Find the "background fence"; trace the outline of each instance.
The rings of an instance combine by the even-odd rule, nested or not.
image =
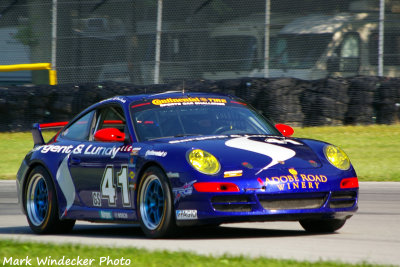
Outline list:
[[[2,0],[0,4],[0,64],[52,62],[58,73],[59,83],[97,82],[108,80],[138,84],[164,83],[192,79],[221,79],[247,77],[293,77],[307,80],[335,76],[373,75],[399,77],[400,73],[400,0],[306,0],[302,1],[292,0],[139,0]],[[29,82],[33,74],[33,83],[47,83],[47,76],[40,73],[17,73],[0,74],[2,81]]]
[[[400,77],[400,0],[254,0],[250,1],[236,0],[1,0],[0,5],[0,65],[26,63],[51,62],[58,75],[58,83],[64,85],[77,95],[82,88],[91,88],[95,94],[109,96],[101,91],[97,92],[104,82],[113,82],[118,87],[123,83],[132,84],[121,87],[140,88],[131,85],[172,84],[169,88],[202,80],[213,81],[208,84],[214,86],[220,80],[228,80],[246,77],[252,81],[250,86],[239,88],[249,90],[244,96],[258,95],[256,105],[282,120],[302,125],[333,125],[350,123],[375,122],[377,117],[377,104],[385,105],[379,96],[385,77]],[[0,73],[0,110],[6,111],[13,101],[28,101],[23,99],[9,100],[10,90],[18,91],[17,97],[23,98],[27,91],[32,95],[41,94],[25,89],[5,88],[4,84],[48,84],[48,71],[21,71]],[[399,111],[397,86],[391,84],[390,89],[383,89],[391,113]],[[23,112],[16,118],[26,123],[34,119],[31,113]],[[63,99],[66,106],[80,107],[81,103],[67,103],[66,101],[81,101],[76,96]],[[52,112],[41,106],[40,118],[50,119]],[[279,103],[283,94],[292,108],[285,110]],[[351,77],[370,76],[364,79],[334,80],[329,77]],[[0,121],[4,129],[15,129],[8,123]],[[320,106],[319,114],[313,113],[314,106]],[[272,82],[281,77],[295,78]],[[380,122],[394,123],[397,118]],[[236,81],[240,84],[247,79]],[[300,83],[298,79],[309,81]]]

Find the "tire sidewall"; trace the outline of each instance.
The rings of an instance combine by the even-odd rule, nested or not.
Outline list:
[[[59,221],[58,218],[56,195],[55,188],[53,182],[48,173],[43,167],[37,165],[30,173],[24,189],[24,207],[26,214],[27,219],[30,227],[34,232],[40,234],[44,234],[49,233],[54,231],[54,225]],[[36,174],[40,174],[43,178],[46,184],[47,190],[47,197],[48,205],[46,214],[43,221],[39,225],[35,225],[30,217],[28,209],[29,188],[31,181]]]
[[[175,216],[172,198],[172,191],[168,180],[165,174],[160,168],[154,166],[148,168],[144,173],[139,184],[137,196],[137,212],[141,227],[146,236],[153,238],[159,238],[166,237],[172,235],[175,228],[176,227]],[[150,229],[144,224],[141,212],[141,196],[144,184],[147,179],[153,175],[157,176],[161,184],[163,190],[164,196],[164,208],[162,217],[160,222],[156,229]]]

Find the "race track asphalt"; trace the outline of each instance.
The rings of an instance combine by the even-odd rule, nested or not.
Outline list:
[[[152,250],[191,251],[199,254],[212,255],[221,255],[225,254],[255,257],[261,256],[284,259],[306,260],[310,261],[325,260],[341,261],[347,263],[359,263],[364,262],[400,266],[400,183],[392,182],[360,182],[360,193],[359,210],[336,234],[310,234],[305,232],[297,222],[276,222],[227,224],[217,228],[195,228],[176,239],[156,240],[147,239],[138,226],[106,224],[95,224],[84,222],[78,222],[71,233],[62,237],[55,235],[39,236],[32,233],[25,218],[17,202],[15,181],[0,181],[0,238],[39,242],[69,243],[146,248]]]

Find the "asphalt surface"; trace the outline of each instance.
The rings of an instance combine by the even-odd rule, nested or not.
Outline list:
[[[309,234],[302,230],[301,226],[295,222],[276,222],[227,224],[217,228],[194,228],[185,231],[184,235],[176,239],[158,240],[147,239],[138,226],[106,224],[95,224],[84,222],[78,222],[73,231],[67,235],[57,235],[39,236],[32,233],[23,214],[17,202],[15,181],[0,181],[0,238],[40,242],[69,243],[146,248],[152,250],[188,251],[206,255],[243,255],[251,257],[257,257],[262,256],[283,259],[308,260],[308,261],[327,260],[339,261],[347,263],[360,263],[364,262],[400,266],[400,183],[389,182],[381,183],[372,182],[360,183],[360,194],[359,211],[348,221],[344,227],[334,234]]]

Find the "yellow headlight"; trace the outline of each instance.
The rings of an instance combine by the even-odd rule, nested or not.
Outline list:
[[[324,148],[324,152],[326,157],[331,164],[337,168],[342,170],[346,170],[350,168],[350,161],[348,157],[343,150],[342,150],[338,147],[332,145],[328,145]]]
[[[213,175],[211,174],[216,174],[220,169],[220,165],[217,159],[211,154],[210,153],[200,149],[196,149],[191,151],[188,155],[188,160],[191,165],[197,170],[202,173],[208,174]]]

